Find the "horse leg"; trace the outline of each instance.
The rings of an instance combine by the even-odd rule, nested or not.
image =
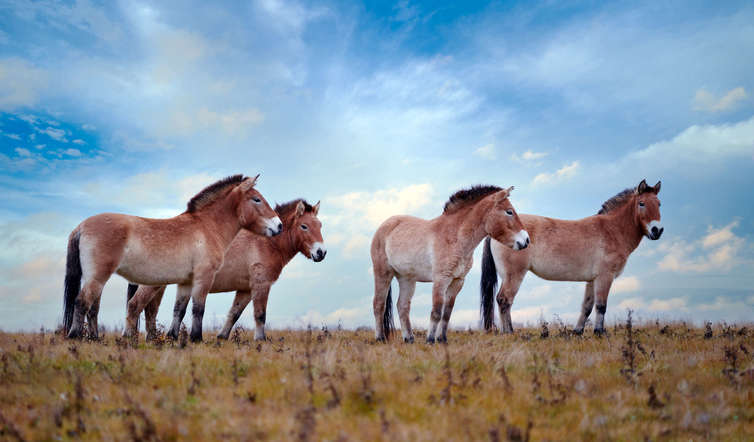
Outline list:
[[[594,330],[594,334],[599,336],[605,334],[604,323],[604,316],[606,312],[606,307],[609,291],[614,277],[611,275],[607,277],[599,277],[594,281],[595,307],[596,313]]]
[[[178,339],[180,328],[183,318],[185,315],[188,303],[191,297],[191,291],[192,287],[189,285],[178,285],[177,290],[173,314],[174,313],[173,321],[167,335],[167,336],[173,339]]]
[[[403,340],[407,343],[413,343],[415,338],[411,327],[409,315],[411,302],[416,286],[416,281],[403,277],[405,278],[398,278],[399,288],[399,296],[397,302],[397,307],[401,325]]]
[[[430,324],[426,340],[426,342],[431,344],[435,343],[435,335],[439,321],[440,321],[442,312],[443,304],[445,299],[445,295],[449,286],[452,281],[446,278],[436,277],[434,279],[432,295],[432,308],[430,316]]]
[[[580,335],[582,334],[587,320],[591,313],[594,303],[595,298],[594,293],[594,282],[589,280],[586,285],[580,316],[575,329],[573,331],[575,334]]]
[[[85,316],[89,316],[90,329],[92,324],[96,326],[96,316],[98,312],[99,301],[103,287],[109,277],[109,273],[106,277],[94,278],[86,282],[77,297],[75,301],[73,324],[69,332],[68,337],[74,339],[79,338],[83,335],[84,325],[84,320]],[[90,308],[96,304],[96,310],[90,316]],[[94,329],[93,333],[97,333]]]
[[[158,334],[156,322],[156,318],[160,304],[165,292],[165,286],[161,286],[154,294],[151,300],[144,308],[145,317],[146,339],[148,341],[156,341],[158,338]]]
[[[375,330],[375,337],[377,341],[382,342],[386,340],[385,331],[383,325],[384,313],[385,315],[387,297],[393,275],[386,272],[380,274],[374,271],[375,292],[373,302],[373,311],[376,325]]]
[[[442,318],[440,324],[440,332],[437,341],[440,342],[447,342],[447,330],[449,321],[454,305],[455,300],[462,287],[464,282],[464,278],[455,278],[450,284],[446,292],[443,308]]]
[[[224,326],[220,333],[218,334],[217,339],[223,340],[227,340],[232,328],[239,318],[247,305],[251,300],[251,292],[247,290],[238,290],[236,293],[233,303],[229,312]]]
[[[98,340],[98,313],[100,305],[101,296],[96,296],[93,301],[89,308],[87,315],[87,323],[89,335],[89,339]]]
[[[151,300],[155,293],[160,288],[142,285],[139,285],[137,290],[127,304],[127,310],[126,325],[123,334],[124,337],[138,336],[138,321],[140,313],[144,309],[146,304]]]
[[[207,295],[212,286],[214,275],[218,267],[213,267],[211,271],[204,272],[194,278],[191,292],[192,306],[192,327],[190,337],[192,342],[202,342],[202,324],[205,307],[205,303]]]
[[[255,292],[253,299],[255,326],[256,324],[254,340],[258,341],[264,341],[266,337],[265,334],[266,312],[268,298],[269,294],[270,286],[266,286]]]
[[[513,333],[513,329],[510,311],[515,297],[526,274],[526,270],[517,272],[513,269],[506,268],[506,272],[504,276],[503,282],[497,295],[497,299],[501,321],[501,331],[504,333]]]

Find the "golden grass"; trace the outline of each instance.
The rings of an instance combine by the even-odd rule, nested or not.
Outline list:
[[[646,324],[632,329],[630,341],[626,324],[613,327],[606,338],[568,336],[560,326],[551,325],[545,338],[540,328],[521,329],[513,337],[461,330],[449,334],[449,345],[404,344],[395,337],[389,344],[375,344],[370,331],[311,331],[271,330],[269,342],[255,343],[250,332],[238,331],[230,341],[219,344],[207,338],[205,344],[133,344],[108,333],[101,342],[71,342],[49,333],[25,334],[0,333],[0,440],[69,440],[284,439],[319,440],[525,440],[596,440],[685,439],[743,440],[754,437],[754,344],[750,329],[716,325],[710,337],[704,338],[707,330],[675,324]]]

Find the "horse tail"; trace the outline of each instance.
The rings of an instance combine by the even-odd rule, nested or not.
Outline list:
[[[77,228],[70,236],[67,250],[66,271],[64,286],[64,329],[67,334],[70,331],[73,321],[75,301],[80,291],[81,285],[82,269],[81,267],[79,241],[80,243],[80,232]]]
[[[388,292],[385,303],[385,310],[383,316],[383,327],[384,333],[386,338],[389,338],[395,328],[394,323],[392,309],[393,311],[392,302],[392,289],[393,288],[389,287]]]
[[[491,330],[494,324],[494,298],[498,283],[497,276],[497,271],[491,250],[491,238],[487,237],[484,242],[482,261],[482,271],[480,285],[480,307],[483,326],[486,331]]]
[[[128,306],[129,302],[133,297],[136,293],[140,285],[136,284],[129,283],[127,289],[126,311],[128,312]],[[137,317],[136,325],[136,329],[138,330],[139,324],[139,317]]]

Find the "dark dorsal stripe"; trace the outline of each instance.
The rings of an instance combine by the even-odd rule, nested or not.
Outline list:
[[[451,195],[444,207],[443,213],[452,213],[462,208],[474,203],[488,195],[504,189],[497,186],[489,185],[475,185],[467,189],[460,190]]]
[[[313,206],[306,201],[306,200],[302,198],[298,198],[283,204],[276,204],[275,211],[281,219],[285,218],[289,215],[294,212],[299,202],[303,202],[305,209],[305,213],[313,212]]]
[[[206,187],[192,198],[187,205],[187,213],[193,213],[207,206],[215,201],[219,195],[221,195],[223,190],[239,184],[247,178],[241,174],[237,174],[222,179]]]

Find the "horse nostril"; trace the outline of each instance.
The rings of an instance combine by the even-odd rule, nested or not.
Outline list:
[[[655,226],[653,226],[651,230],[654,235],[657,235],[658,231],[658,228]]]
[[[530,239],[527,237],[525,241],[525,244],[528,246],[530,243]]]
[[[278,233],[279,232],[281,232],[283,228],[283,226],[281,222],[279,222],[277,226]]]

